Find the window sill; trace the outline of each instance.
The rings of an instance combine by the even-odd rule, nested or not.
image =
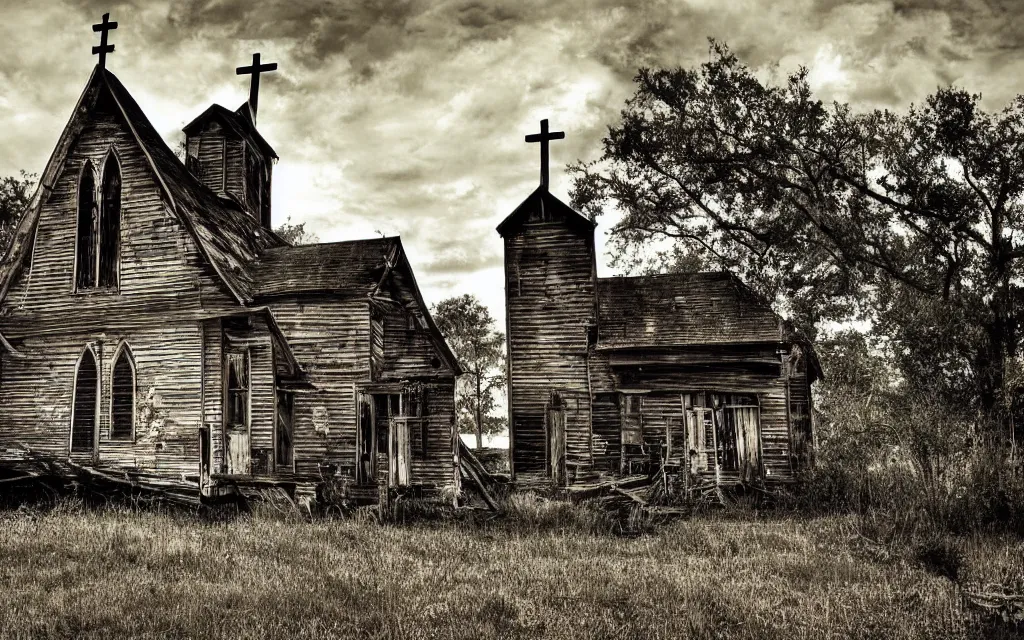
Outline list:
[[[120,295],[119,289],[115,287],[94,287],[96,288],[81,289],[77,289],[72,292],[73,295],[84,296]]]

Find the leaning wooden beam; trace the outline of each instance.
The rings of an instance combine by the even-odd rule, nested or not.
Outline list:
[[[494,480],[484,466],[463,441],[459,438],[459,449],[460,461],[464,460],[472,467],[481,478],[493,484]]]
[[[38,479],[40,474],[32,473],[27,474],[11,478],[0,479],[0,484],[13,483],[22,481],[30,479]]]
[[[484,501],[492,511],[498,511],[497,504],[490,495],[486,487],[480,477],[472,467],[464,460],[460,460],[460,467],[465,474],[477,487]]]

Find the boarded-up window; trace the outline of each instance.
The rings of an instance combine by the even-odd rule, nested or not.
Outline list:
[[[248,402],[249,390],[248,357],[247,351],[237,353],[229,353],[227,357],[228,378],[227,401],[227,424],[232,425],[248,425]]]
[[[103,169],[103,175],[100,224],[101,228],[99,248],[99,287],[116,287],[118,282],[121,218],[121,175],[116,159],[110,153]]]
[[[294,394],[288,391],[278,390],[277,395],[277,424],[276,447],[276,464],[280,466],[291,466],[293,462],[293,443],[294,433],[293,429],[294,403]]]
[[[97,362],[91,349],[86,349],[79,362],[76,372],[74,392],[71,443],[71,452],[91,451],[93,447],[95,428],[98,396],[97,389],[99,378]]]
[[[93,167],[87,160],[81,174],[78,187],[78,198],[75,275],[76,289],[81,290],[96,287],[98,219],[99,214],[95,196],[95,177]]]
[[[124,346],[118,353],[113,366],[111,377],[111,416],[110,439],[131,439],[133,435],[135,414],[135,372],[129,348]]]

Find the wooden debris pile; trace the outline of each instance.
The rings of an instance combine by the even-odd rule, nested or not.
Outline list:
[[[16,447],[0,450],[0,471],[5,477],[0,478],[0,492],[10,493],[15,490],[29,491],[36,490],[45,495],[58,495],[64,492],[83,491],[105,497],[121,494],[125,494],[145,500],[195,506],[201,503],[198,482],[183,478],[179,480],[139,470],[106,469],[100,466],[86,465],[72,460],[34,451],[20,444]]]
[[[972,612],[977,618],[990,622],[1000,622],[1015,629],[1024,631],[1024,593],[1015,593],[1004,585],[991,584],[987,585],[972,585],[961,589],[960,593],[965,609]]]
[[[459,438],[459,460],[460,470],[464,484],[478,494],[490,510],[499,511],[498,503],[495,497],[501,483],[499,479],[489,473],[485,467],[464,442]]]

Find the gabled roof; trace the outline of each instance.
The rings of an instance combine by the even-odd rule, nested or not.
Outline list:
[[[250,146],[259,148],[264,155],[276,160],[278,156],[274,150],[258,131],[254,125],[248,103],[244,103],[234,112],[216,103],[208,108],[182,129],[186,135],[193,135],[200,131],[203,125],[211,119],[215,119],[230,131],[243,140]]]
[[[415,302],[420,310],[427,329],[445,362],[457,376],[462,374],[461,366],[434,322],[417,284],[399,236],[351,241],[271,248],[263,253],[251,268],[254,278],[253,296],[258,302],[288,296],[315,294],[375,298],[394,271],[399,270],[408,281]]]
[[[598,349],[629,349],[680,346],[783,342],[787,340],[782,319],[735,276],[725,272],[701,272],[695,273],[603,278],[598,279],[599,323]]]
[[[570,226],[584,230],[591,230],[596,226],[595,222],[571,208],[549,192],[547,188],[542,185],[536,189],[510,214],[497,226],[496,231],[503,237],[513,232],[530,218],[531,214],[540,214],[542,219],[561,219]]]
[[[252,282],[247,269],[257,255],[268,248],[287,244],[275,234],[260,227],[259,223],[232,202],[219,197],[190,174],[160,136],[132,97],[112,72],[96,66],[42,174],[40,183],[15,231],[14,238],[0,267],[0,299],[4,298],[14,277],[29,255],[41,207],[59,177],[67,155],[84,126],[87,117],[104,93],[109,95],[137,142],[166,201],[193,238],[201,254],[233,296],[242,304],[249,302]]]
[[[264,252],[251,267],[254,278],[253,296],[258,299],[301,293],[329,293],[345,295],[369,295],[384,275],[392,255],[401,243],[397,237],[295,246],[274,247]]]

